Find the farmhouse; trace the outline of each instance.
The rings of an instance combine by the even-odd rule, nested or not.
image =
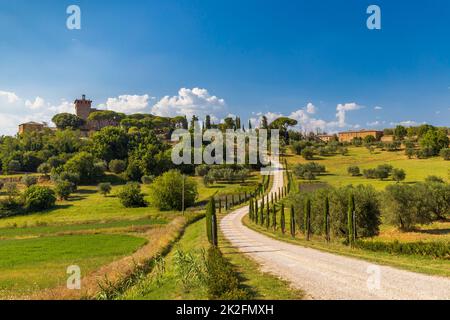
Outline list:
[[[329,135],[324,134],[316,136],[323,142],[329,142],[333,140],[334,136],[335,135]]]
[[[363,130],[365,129],[358,131],[351,131],[341,132],[337,135],[339,135],[339,141],[342,142],[350,142],[355,138],[362,138],[362,139],[367,136],[373,136],[376,140],[380,140],[380,139],[383,135],[383,131],[371,130]]]
[[[42,123],[32,122],[28,122],[19,125],[19,135],[22,135],[23,133],[30,132],[39,131],[43,131],[46,126],[46,125]]]

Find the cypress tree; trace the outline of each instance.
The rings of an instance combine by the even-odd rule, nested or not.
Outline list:
[[[271,203],[272,207],[274,204],[274,195],[275,194],[271,193]]]
[[[282,203],[281,206],[280,223],[282,233],[285,234],[285,216],[284,203]]]
[[[266,224],[266,228],[269,229],[270,225],[270,207],[269,202],[267,202],[266,207],[266,215],[265,220]]]
[[[305,219],[304,224],[306,240],[309,241],[310,239],[310,231],[311,223],[310,225],[311,213],[311,201],[309,197],[306,199],[305,208]]]
[[[245,191],[244,194],[244,201],[247,201],[248,197],[247,199],[247,191]]]
[[[258,223],[258,217],[259,213],[258,206],[258,201],[259,200],[255,199],[255,214],[254,221],[257,225]]]
[[[260,216],[260,221],[262,227],[264,224],[264,208],[265,206],[264,197],[263,197],[261,205]]]
[[[214,244],[213,241],[213,216],[215,216],[215,204],[214,197],[211,197],[206,208],[206,229],[208,241],[212,244]]]
[[[272,223],[274,231],[278,230],[277,229],[277,218],[276,214],[277,210],[276,209],[276,205],[274,205],[273,208],[273,220],[272,218],[273,222]]]
[[[217,217],[214,209],[214,212],[212,216],[212,228],[211,226],[212,242],[213,246],[217,247],[218,245],[218,232],[217,221]]]
[[[219,196],[218,202],[219,214],[221,214],[222,208],[222,201],[220,197]]]
[[[228,195],[225,195],[225,210],[227,213],[228,209]]]
[[[353,226],[354,220],[355,203],[353,194],[352,192],[349,196],[348,209],[348,215],[347,220],[348,228],[348,239],[349,245],[353,245],[353,244],[355,240],[354,225]]]
[[[329,200],[328,196],[325,197],[324,210],[324,228],[325,238],[327,242],[330,242],[330,227],[329,222],[330,224],[329,218],[330,220],[329,207]]]
[[[253,214],[252,210],[253,212],[252,206],[252,202],[250,202],[249,207],[249,217],[252,222],[253,218]]]
[[[295,206],[291,205],[290,212],[290,232],[292,237],[295,237],[296,226],[295,225],[295,212],[294,207]]]

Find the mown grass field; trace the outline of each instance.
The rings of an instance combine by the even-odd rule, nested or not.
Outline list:
[[[16,240],[1,240],[0,245],[0,297],[5,298],[29,294],[35,291],[65,283],[67,276],[66,271],[69,266],[76,265],[80,267],[83,276],[99,267],[123,256],[128,255],[146,243],[145,239],[127,235],[116,235],[98,234],[96,235],[85,235],[55,236],[32,239]]]
[[[388,164],[406,171],[406,180],[402,183],[412,183],[422,181],[430,175],[435,175],[440,177],[449,182],[450,180],[450,161],[444,161],[441,157],[437,157],[426,159],[408,159],[403,151],[390,152],[377,150],[372,154],[364,147],[348,147],[349,152],[348,155],[336,155],[320,157],[308,161],[297,155],[289,154],[287,156],[288,165],[292,166],[299,163],[305,163],[313,161],[326,166],[326,174],[319,176],[317,181],[322,181],[334,186],[343,186],[351,184],[368,184],[373,185],[377,190],[382,190],[388,185],[397,182],[390,180],[367,179],[362,176],[352,177],[347,172],[348,166],[360,166],[361,172],[365,169],[374,168],[381,164]]]
[[[176,269],[175,256],[177,250],[189,253],[200,259],[203,250],[207,249],[209,245],[206,236],[205,227],[205,220],[202,219],[187,228],[182,238],[164,260],[165,269],[163,273],[157,267],[153,272],[143,279],[135,286],[126,292],[121,298],[126,299],[160,300],[203,299],[209,299],[206,290],[201,286],[196,286],[188,288],[183,287],[180,276]],[[301,299],[303,296],[302,292],[291,289],[289,285],[276,277],[262,272],[258,270],[258,265],[252,260],[246,257],[235,249],[220,235],[219,246],[224,255],[233,265],[239,276],[241,281],[241,285],[249,289],[253,299]]]

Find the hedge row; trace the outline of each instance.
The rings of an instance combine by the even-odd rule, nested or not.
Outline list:
[[[412,255],[427,256],[435,258],[444,259],[450,259],[450,245],[446,242],[437,242],[439,241],[431,242],[406,242],[406,243],[396,240],[392,242],[388,242],[368,240],[364,241],[360,240],[356,242],[356,247],[367,250],[378,252],[386,252],[391,254]]]

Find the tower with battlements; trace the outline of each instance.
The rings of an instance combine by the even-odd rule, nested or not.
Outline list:
[[[86,100],[86,96],[83,94],[81,99],[76,99],[74,102],[75,107],[76,115],[86,121],[87,121],[88,118],[91,112],[93,111],[91,107],[92,105],[92,101],[90,100]]]

